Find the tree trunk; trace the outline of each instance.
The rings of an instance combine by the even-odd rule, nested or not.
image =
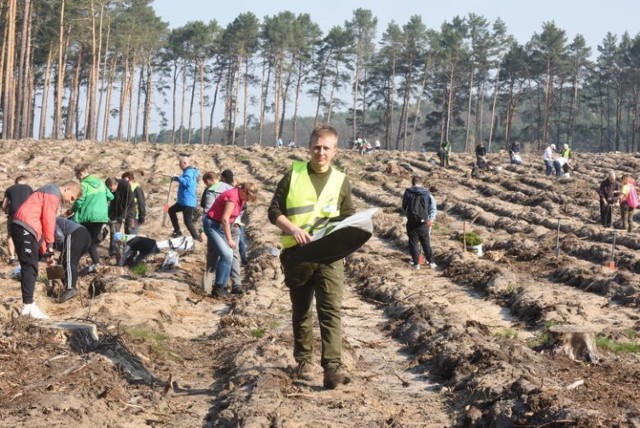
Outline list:
[[[145,86],[145,94],[143,114],[144,116],[143,122],[142,137],[145,142],[149,142],[149,135],[151,111],[152,106],[153,92],[153,85],[152,81],[153,75],[153,70],[151,61],[149,60],[146,66],[147,73],[146,77]]]
[[[4,84],[3,120],[3,139],[11,139],[15,138],[14,126],[15,122],[15,99],[16,95],[15,90],[14,75],[15,47],[16,17],[17,13],[16,8],[16,0],[8,0],[6,18],[6,28],[4,41],[6,39],[6,55]]]
[[[205,128],[204,117],[204,61],[201,61],[199,65],[199,78],[200,100],[199,104],[200,114],[200,144],[204,144],[204,132]]]
[[[80,92],[80,78],[82,58],[82,46],[80,43],[76,57],[76,62],[71,84],[70,87],[69,103],[68,104],[64,138],[68,140],[75,138],[76,129],[76,120],[78,112],[78,107]]]
[[[31,60],[30,61],[31,45],[32,13],[32,0],[24,0],[24,12],[21,35],[21,39],[20,62],[18,72],[18,83],[17,88],[18,92],[16,108],[16,116],[15,129],[18,138],[24,138],[28,137],[28,126],[29,122],[31,94],[29,92],[29,79],[31,74],[30,70]]]
[[[259,132],[259,145],[262,145],[262,140],[263,134],[265,113],[266,109],[266,105],[268,97],[268,92],[269,84],[271,73],[271,67],[265,59],[263,66],[262,78],[261,84],[262,92],[260,109]],[[266,79],[265,76],[265,70],[266,72]]]
[[[473,95],[472,97],[473,82],[474,66],[472,65],[469,78],[468,104],[467,117],[466,135],[465,142],[465,152],[471,152],[471,146],[469,138],[470,138],[471,118],[472,105]]]
[[[184,118],[184,114],[186,98],[186,64],[182,69],[182,85],[180,117],[179,136],[179,143],[182,144],[183,142]]]
[[[61,0],[60,7],[59,32],[58,49],[58,60],[56,74],[56,82],[54,116],[54,121],[52,135],[54,139],[61,139],[62,117],[62,98],[64,89],[65,69],[65,63],[63,60],[63,53],[66,58],[66,53],[62,52],[65,47],[64,32],[64,22],[65,0]]]
[[[139,75],[136,102],[135,116],[134,121],[133,142],[136,143],[138,142],[138,131],[139,125],[140,109],[142,94],[143,89],[147,86],[144,83],[144,66],[140,65]]]
[[[102,117],[103,95],[105,91],[105,80],[107,80],[107,71],[108,57],[107,52],[109,51],[110,35],[111,27],[112,26],[108,25],[106,38],[105,49],[104,48],[105,53],[102,68],[101,76],[98,76],[98,80],[100,84],[99,96],[97,104],[95,131],[97,139],[100,118]],[[103,126],[102,141],[106,141],[106,136],[108,133],[103,132],[107,122],[103,120]],[[109,106],[108,103],[105,107],[105,111],[109,112]]]
[[[215,86],[214,94],[211,108],[210,117],[209,134],[208,132],[207,144],[211,144],[212,135],[213,131],[213,127],[214,113],[217,102],[218,92],[219,94],[219,89],[224,73],[220,72],[218,76],[218,79]]]
[[[105,107],[103,125],[103,135],[102,140],[107,141],[109,133],[109,128],[111,116],[111,102],[113,93],[113,89],[115,82],[116,77],[115,72],[117,61],[117,57],[115,54],[111,60],[111,63],[107,78],[107,84],[105,102]]]
[[[249,59],[247,56],[245,59],[244,88],[244,92],[243,111],[243,127],[244,131],[243,138],[243,147],[247,146],[248,126],[248,114],[249,92]]]
[[[44,139],[46,135],[46,121],[48,114],[48,108],[49,94],[51,82],[51,74],[53,59],[53,50],[51,47],[48,52],[47,59],[45,67],[44,76],[42,98],[42,104],[40,116],[38,136],[40,140]]]
[[[197,73],[199,65],[199,62],[195,62],[193,70],[193,76],[189,107],[188,122],[187,144],[191,144],[192,134],[193,129],[192,128],[193,111],[195,99],[196,85],[198,79],[197,77]]]

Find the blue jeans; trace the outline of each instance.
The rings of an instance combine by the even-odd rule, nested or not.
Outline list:
[[[203,228],[208,240],[207,243],[207,259],[210,264],[210,268],[215,269],[215,286],[221,286],[226,287],[229,280],[233,257],[233,251],[228,244],[221,224],[215,220],[205,216],[203,223]]]
[[[245,266],[248,262],[247,253],[247,246],[246,237],[245,226],[240,226],[240,236],[238,244],[238,247],[241,259],[241,263]]]
[[[546,176],[548,176],[552,175],[554,168],[553,161],[551,160],[544,160],[545,167],[546,169],[545,174],[546,172]]]

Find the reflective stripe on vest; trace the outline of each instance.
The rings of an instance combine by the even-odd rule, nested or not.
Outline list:
[[[346,175],[332,167],[327,183],[326,183],[319,196],[317,195],[307,169],[307,162],[295,161],[293,165],[289,190],[286,199],[286,217],[294,224],[311,233],[323,228],[326,223],[311,230],[319,221],[340,216],[338,203],[340,192]],[[289,248],[298,244],[291,235],[281,235],[281,243],[283,248]]]

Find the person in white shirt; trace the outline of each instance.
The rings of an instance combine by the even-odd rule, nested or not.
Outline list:
[[[548,176],[552,175],[554,168],[553,160],[553,155],[556,150],[556,146],[553,144],[551,144],[547,146],[547,147],[544,151],[543,155],[543,159],[545,166],[545,172],[546,176]]]

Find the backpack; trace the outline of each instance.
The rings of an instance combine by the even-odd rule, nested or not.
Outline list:
[[[407,213],[407,217],[410,222],[415,223],[422,223],[427,220],[428,214],[428,210],[427,201],[428,195],[422,194],[414,194],[409,203]]]
[[[628,196],[626,200],[628,206],[633,209],[637,208],[639,203],[637,191],[635,186],[634,185],[630,185],[629,195]]]

